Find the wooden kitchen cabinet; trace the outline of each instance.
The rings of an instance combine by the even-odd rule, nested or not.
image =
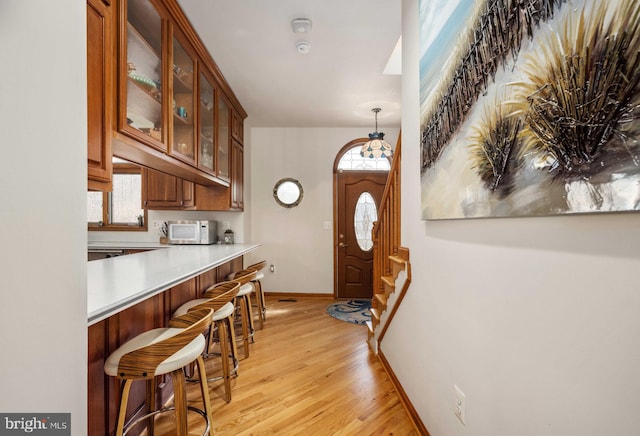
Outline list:
[[[214,82],[207,72],[202,69],[199,73],[198,89],[199,91],[198,99],[199,105],[199,127],[198,150],[199,154],[198,163],[198,168],[212,175],[216,175],[216,167],[217,155],[215,145],[215,138],[217,130],[215,124],[216,120],[215,91]]]
[[[122,43],[119,49],[119,64],[118,69],[120,76],[118,118],[118,130],[133,139],[160,151],[166,151],[167,123],[163,111],[164,97],[169,89],[163,74],[163,57],[166,50],[163,35],[163,22],[165,18],[150,0],[127,0],[120,3],[121,9],[120,36]]]
[[[243,145],[234,139],[231,139],[231,180],[228,186],[206,186],[198,184],[164,173],[150,169],[144,170],[144,178],[145,204],[148,209],[222,211],[239,211],[244,209],[243,194],[244,184]]]
[[[243,134],[244,132],[243,119],[239,113],[233,110],[232,115],[232,137],[238,141],[238,142],[243,143]]]
[[[243,120],[242,115],[229,108],[225,100],[221,98],[218,105],[217,127],[218,133],[218,172],[220,167],[229,168],[224,173],[229,182],[227,186],[209,186],[195,184],[196,210],[231,211],[239,211],[244,210],[244,150],[243,143],[239,138],[243,138]]]
[[[187,210],[195,208],[195,190],[194,183],[174,176],[150,169],[145,169],[143,172],[145,196],[143,200],[145,205],[148,209],[155,209]]]
[[[197,115],[196,100],[196,64],[195,57],[185,37],[171,25],[172,34],[170,50],[171,56],[172,74],[169,74],[172,94],[171,121],[171,139],[168,144],[169,148],[169,154],[191,165],[196,166],[196,119]]]
[[[234,139],[233,144],[231,157],[232,159],[232,174],[230,190],[230,205],[231,209],[244,210],[244,205],[243,194],[244,184],[243,145]]]
[[[111,0],[118,5],[117,26],[120,44],[117,51],[118,97],[116,130],[113,134],[113,154],[132,162],[202,185],[227,187],[231,177],[231,136],[242,142],[242,125],[246,114],[228,84],[181,9],[176,0]]]
[[[231,138],[231,111],[225,98],[221,95],[219,95],[217,109],[217,122],[216,126],[217,134],[217,173],[218,177],[224,180],[230,180],[230,160]]]
[[[87,143],[88,185],[89,190],[100,191],[112,191],[112,162],[111,139],[113,104],[113,69],[115,64],[113,47],[114,31],[113,6],[102,0],[87,0],[87,124],[88,134]]]

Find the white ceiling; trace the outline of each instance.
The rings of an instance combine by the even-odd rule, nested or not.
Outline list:
[[[181,6],[249,116],[251,127],[354,127],[365,126],[370,129],[362,134],[374,131],[374,115],[370,110],[375,107],[383,108],[378,117],[378,126],[399,127],[401,114],[400,99],[400,76],[382,74],[401,33],[401,2],[395,0],[177,0]],[[295,18],[309,18],[312,24],[309,34],[295,34],[290,23]],[[298,53],[295,43],[301,39],[311,43],[311,51],[305,55]]]

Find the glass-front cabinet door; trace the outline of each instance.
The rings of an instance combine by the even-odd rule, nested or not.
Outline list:
[[[226,187],[230,182],[234,172],[232,160],[232,138],[242,142],[242,121],[228,97],[228,88],[217,81],[206,60],[200,57],[201,46],[195,43],[189,29],[182,27],[183,23],[174,19],[172,6],[163,0],[118,0],[118,45],[117,56],[118,72],[117,131],[113,136],[115,154],[151,168],[173,166],[180,177],[187,180],[218,184]]]
[[[230,178],[230,123],[231,119],[229,106],[220,92],[218,100],[217,135],[217,153],[218,157],[217,168],[217,176],[228,181]]]
[[[172,130],[172,137],[170,143],[170,154],[195,165],[196,158],[195,132],[197,112],[195,106],[195,95],[196,66],[195,57],[188,52],[180,38],[175,34],[172,38],[172,54],[171,58],[172,76],[172,104],[171,108]]]
[[[200,116],[199,139],[199,152],[198,167],[207,172],[215,175],[215,149],[214,145],[215,131],[215,103],[214,88],[209,79],[200,71],[199,78],[199,112]]]
[[[162,18],[149,0],[127,0],[126,45],[126,81],[121,88],[121,96],[126,102],[126,118],[120,121],[121,129],[146,143],[162,150],[167,150],[163,144],[166,133],[163,124],[162,107],[163,101],[162,64]]]

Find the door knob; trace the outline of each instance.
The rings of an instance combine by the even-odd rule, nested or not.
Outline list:
[[[343,248],[349,246],[341,242],[338,244],[338,247]]]

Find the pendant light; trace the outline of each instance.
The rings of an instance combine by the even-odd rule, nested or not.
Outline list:
[[[362,157],[374,159],[377,158],[385,158],[393,156],[393,151],[391,145],[384,141],[384,133],[378,132],[377,115],[381,110],[381,108],[374,108],[370,110],[375,113],[375,132],[368,134],[369,141],[363,145],[360,153]]]

